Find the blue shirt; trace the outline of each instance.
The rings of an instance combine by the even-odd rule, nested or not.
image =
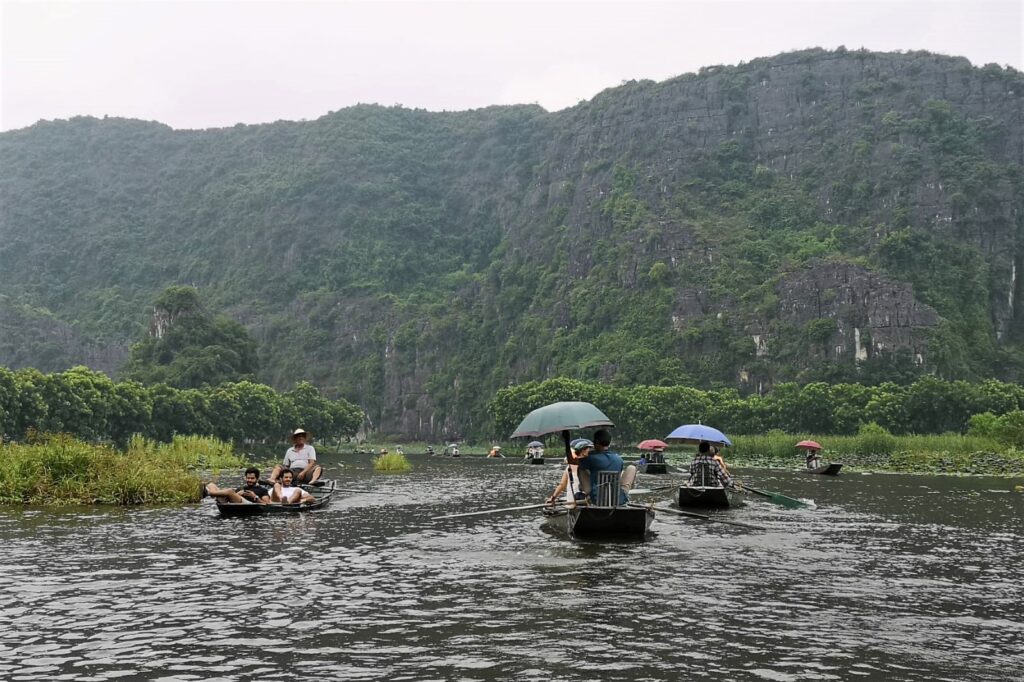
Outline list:
[[[620,455],[612,451],[593,452],[581,460],[578,467],[579,471],[588,471],[590,475],[590,483],[591,487],[590,500],[592,504],[597,504],[597,473],[601,471],[612,471],[621,473],[624,467],[624,463]],[[620,505],[628,504],[628,498],[625,492],[620,487]]]

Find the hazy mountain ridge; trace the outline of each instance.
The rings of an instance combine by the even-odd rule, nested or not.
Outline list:
[[[169,283],[197,284],[209,304],[226,308],[259,340],[263,379],[283,387],[305,377],[364,405],[376,425],[390,432],[452,434],[481,428],[483,406],[496,387],[558,374],[611,381],[755,386],[792,378],[879,379],[929,368],[948,376],[1017,375],[1023,197],[1024,78],[1017,72],[924,53],[896,54],[810,50],[690,74],[661,83],[628,83],[560,113],[530,107],[501,107],[447,114],[370,106],[351,107],[314,121],[188,132],[136,121],[83,119],[42,124],[0,136],[0,295],[50,312],[86,343],[120,349],[145,326],[148,303]],[[0,364],[45,364],[25,348],[0,343]]]

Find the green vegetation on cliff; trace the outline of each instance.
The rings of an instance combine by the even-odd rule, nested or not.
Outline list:
[[[129,360],[124,369],[125,378],[147,384],[161,383],[178,388],[196,388],[254,379],[258,366],[255,343],[241,324],[224,316],[214,317],[201,306],[197,290],[190,287],[171,287],[164,291],[155,302],[150,333],[140,342],[132,346]]]
[[[622,387],[637,384],[688,385],[753,393],[787,382],[911,383],[927,372],[949,379],[1018,378],[1021,374],[1024,188],[1020,115],[1024,76],[1013,70],[934,55],[806,50],[656,82],[630,82],[560,113],[532,107],[497,107],[462,113],[434,113],[397,107],[357,106],[310,121],[189,132],[137,121],[87,118],[45,122],[0,137],[0,363],[57,370],[76,363],[114,372],[149,321],[146,306],[170,285],[194,285],[206,304],[240,322],[255,341],[261,364],[235,328],[213,325],[211,342],[165,363],[160,353],[175,340],[158,338],[137,348],[127,370],[139,379],[195,386],[200,377],[248,375],[280,388],[301,379],[360,404],[373,427],[385,433],[427,436],[480,434],[487,430],[486,397],[508,384],[563,375]],[[238,339],[237,358],[209,351],[220,337]]]

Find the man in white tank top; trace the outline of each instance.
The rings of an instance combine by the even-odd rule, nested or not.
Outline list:
[[[295,504],[302,503],[311,503],[315,501],[312,495],[301,488],[293,487],[293,474],[289,469],[281,473],[281,478],[280,482],[275,483],[274,488],[271,494],[271,502]]]

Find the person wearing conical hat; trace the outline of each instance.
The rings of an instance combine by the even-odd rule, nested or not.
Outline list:
[[[316,450],[307,443],[308,433],[301,427],[295,429],[291,435],[293,445],[286,451],[282,464],[275,466],[270,478],[270,483],[276,483],[281,474],[285,470],[291,470],[296,484],[312,483],[318,480],[322,474],[322,467],[316,462]]]

